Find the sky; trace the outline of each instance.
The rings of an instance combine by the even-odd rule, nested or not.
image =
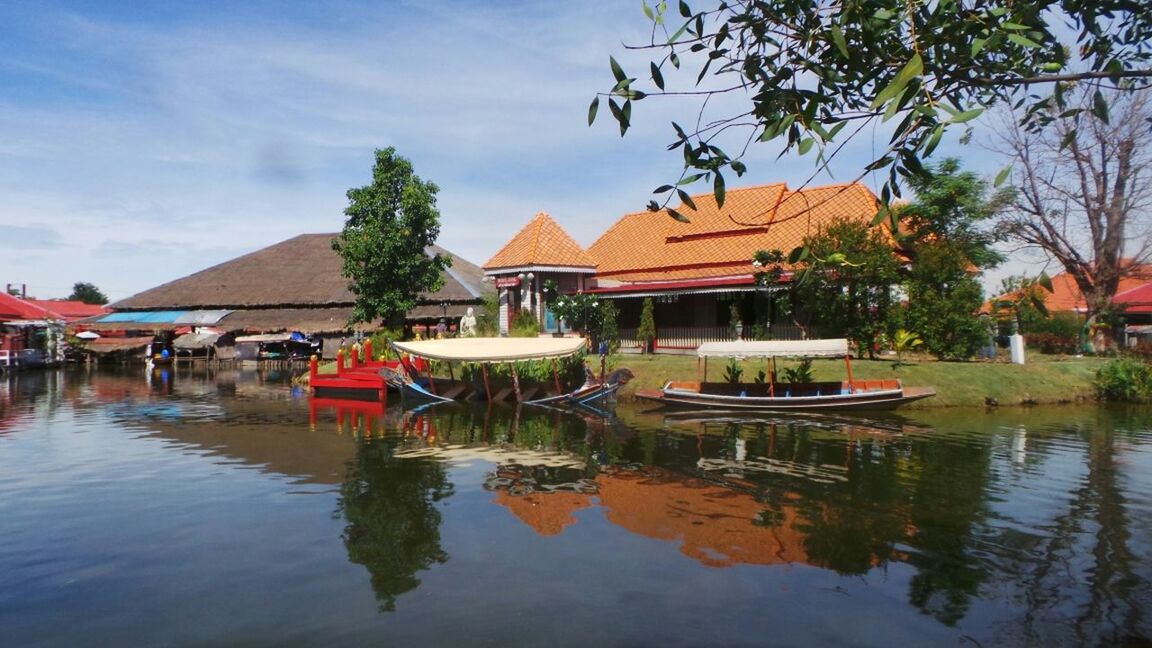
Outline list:
[[[623,215],[643,209],[654,188],[678,178],[681,157],[664,149],[673,140],[670,120],[693,121],[695,105],[651,98],[634,105],[632,129],[624,139],[605,109],[592,128],[586,123],[589,101],[614,83],[607,61],[612,54],[636,77],[649,58],[623,46],[646,42],[650,26],[638,1],[529,2],[353,1],[298,2],[218,1],[144,3],[7,1],[0,4],[0,282],[27,286],[29,297],[67,297],[76,281],[92,282],[114,301],[303,233],[340,231],[348,189],[369,183],[374,150],[391,146],[412,162],[418,175],[439,185],[440,246],[481,265],[541,210],[549,213],[585,247]],[[799,187],[815,172],[813,157],[777,159],[777,144],[753,146],[744,178],[728,178],[729,189],[783,181]],[[849,182],[888,138],[873,132],[847,146],[831,171],[812,183]],[[995,173],[986,153],[950,143],[935,156],[958,155],[981,173]],[[744,97],[728,96],[715,107],[739,106]],[[875,189],[884,179],[865,179]]]

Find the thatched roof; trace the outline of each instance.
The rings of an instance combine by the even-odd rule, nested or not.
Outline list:
[[[341,273],[342,258],[331,248],[331,241],[339,234],[305,234],[209,268],[116,302],[110,306],[119,313],[146,311],[231,311],[214,325],[229,330],[266,331],[291,330],[312,333],[346,330],[355,299]],[[432,246],[426,252],[451,256],[453,265],[444,273],[444,287],[432,294],[422,296],[421,303],[408,314],[408,319],[424,319],[442,316],[446,304],[448,316],[458,318],[469,305],[479,304],[484,293],[492,289],[483,282],[483,271],[475,265],[438,246]],[[137,326],[119,320],[107,324],[91,323],[91,328],[134,328],[163,330],[181,326],[178,321]],[[369,324],[354,328],[369,330]]]

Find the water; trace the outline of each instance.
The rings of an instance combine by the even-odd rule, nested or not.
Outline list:
[[[733,419],[674,417],[621,405],[613,417],[524,408],[435,406],[422,411],[311,401],[282,376],[231,372],[26,373],[0,383],[0,644],[7,646],[205,645],[661,645],[1148,645],[1152,635],[1152,410],[1140,408],[1052,408],[922,412],[913,417],[876,420]]]

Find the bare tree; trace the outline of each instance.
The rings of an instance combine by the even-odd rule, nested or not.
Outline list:
[[[1012,157],[1012,179],[1016,195],[1011,209],[1001,217],[998,230],[1004,238],[1041,251],[1061,266],[1075,281],[1086,300],[1089,322],[1108,309],[1121,279],[1137,271],[1152,255],[1149,224],[1152,202],[1152,102],[1147,91],[1101,95],[1088,88],[1078,98],[1083,110],[1055,118],[1047,127],[1027,132],[1008,117],[999,131],[997,149]],[[1109,102],[1107,109],[1101,109],[1101,101]]]

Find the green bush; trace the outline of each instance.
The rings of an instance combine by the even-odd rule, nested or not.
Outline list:
[[[1110,360],[1096,372],[1095,387],[1099,397],[1107,401],[1146,402],[1152,399],[1152,365],[1138,359],[1125,357]]]
[[[1045,332],[1027,333],[1025,340],[1028,347],[1045,354],[1063,354],[1070,355],[1078,353],[1080,348],[1080,340],[1079,335],[1067,335]]]
[[[540,326],[535,316],[531,311],[519,309],[514,315],[511,324],[510,337],[537,337],[540,333]]]

